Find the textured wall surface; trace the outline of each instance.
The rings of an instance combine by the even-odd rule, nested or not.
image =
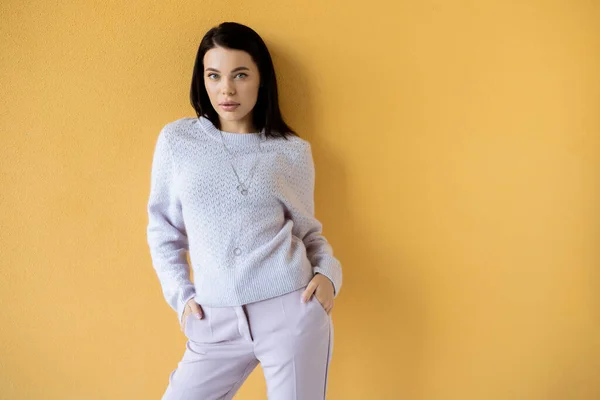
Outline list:
[[[250,25],[262,35],[271,50],[278,73],[282,109],[290,125],[313,144],[316,169],[316,212],[344,269],[344,285],[333,314],[336,338],[330,375],[329,400],[591,400],[600,398],[599,204],[600,158],[600,7],[597,1],[572,0],[542,1],[314,1],[9,1],[0,3],[0,186],[0,400],[159,399],[184,349],[185,339],[162,297],[145,239],[146,211],[151,157],[157,134],[166,122],[194,114],[187,97],[197,45],[205,31],[222,21],[232,20]],[[265,399],[265,384],[259,367],[239,392],[238,399]]]

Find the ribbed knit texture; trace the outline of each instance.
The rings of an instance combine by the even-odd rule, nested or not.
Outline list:
[[[150,193],[147,208],[148,214],[147,239],[153,264],[167,302],[181,320],[185,304],[193,296],[198,304],[212,307],[241,305],[285,294],[305,286],[317,271],[333,281],[335,296],[339,294],[342,283],[342,272],[339,260],[334,257],[332,247],[322,233],[322,224],[314,217],[314,196],[315,172],[310,143],[300,137],[266,138],[264,132],[243,134],[218,131],[209,119],[186,117],[166,124],[158,135],[152,164]],[[231,159],[240,178],[249,188],[246,197],[237,190],[238,182],[231,166]],[[192,283],[186,255],[188,251],[195,278]],[[252,179],[247,181],[252,165],[260,158]],[[221,133],[233,157],[226,152],[221,141]]]

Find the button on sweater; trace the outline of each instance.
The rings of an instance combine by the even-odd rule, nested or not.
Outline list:
[[[339,294],[342,283],[342,272],[340,263],[322,232],[322,225],[314,213],[315,170],[310,143],[301,137],[267,138],[263,132],[242,134],[220,131],[205,117],[196,118],[186,117],[166,124],[158,134],[152,162],[148,211],[147,239],[153,266],[159,280],[165,300],[181,319],[186,302],[193,297],[198,304],[215,307],[243,305],[288,293],[307,285],[315,273],[323,274],[333,282],[335,297]],[[248,192],[242,193],[236,173]],[[190,266],[193,271],[193,283],[190,278]]]

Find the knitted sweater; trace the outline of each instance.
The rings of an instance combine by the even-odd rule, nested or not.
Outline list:
[[[314,216],[314,195],[315,173],[310,142],[296,136],[267,139],[263,132],[246,134],[221,132],[205,117],[196,118],[186,117],[166,124],[158,134],[152,163],[148,212],[147,239],[153,265],[167,303],[181,319],[186,302],[193,297],[198,304],[215,307],[241,305],[274,297],[296,290],[308,284],[315,273],[321,273],[330,279],[334,286],[334,295],[338,296],[342,283],[341,263],[334,257],[332,248],[322,233],[322,224]],[[239,179],[249,187],[245,195],[237,188],[239,184],[231,164],[235,166]],[[190,280],[190,263],[194,279]],[[258,161],[253,174],[250,169]],[[189,265],[186,256],[189,251]]]

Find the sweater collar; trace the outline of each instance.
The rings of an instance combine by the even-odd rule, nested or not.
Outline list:
[[[209,119],[203,116],[198,118],[201,129],[210,137],[220,142],[221,140],[221,133],[226,145],[237,145],[241,146],[258,144],[260,142],[266,140],[264,127],[259,133],[235,133],[223,131],[219,131]]]

